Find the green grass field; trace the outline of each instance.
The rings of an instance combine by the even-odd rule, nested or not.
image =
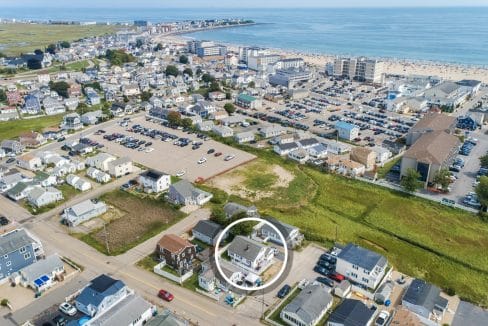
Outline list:
[[[112,33],[117,30],[117,26],[95,25],[86,26],[72,25],[59,25],[37,24],[26,24],[17,23],[13,24],[0,24],[0,42],[1,46],[0,51],[8,55],[16,55],[23,53],[31,52],[36,49],[44,49],[48,44],[60,41],[73,41],[81,38]]]
[[[37,118],[16,120],[12,121],[0,122],[0,139],[11,139],[19,136],[21,133],[33,130],[39,132],[48,127],[59,126],[62,120],[63,115],[56,115],[52,116],[45,116]]]
[[[465,299],[488,307],[488,224],[481,221],[476,215],[460,210],[449,208],[426,200],[362,182],[324,173],[308,167],[286,162],[269,152],[256,153],[265,164],[280,164],[296,176],[288,187],[275,189],[273,196],[261,199],[254,203],[264,215],[270,215],[301,228],[307,239],[329,245],[335,242],[345,243],[354,242],[387,256],[392,265],[404,273],[425,279],[445,289],[452,289]],[[253,170],[245,184],[256,184],[262,177],[259,171]]]

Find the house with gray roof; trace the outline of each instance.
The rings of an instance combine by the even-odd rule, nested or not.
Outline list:
[[[227,218],[230,218],[234,216],[239,213],[245,213],[247,217],[258,217],[259,215],[256,207],[254,206],[247,206],[241,205],[237,203],[231,202],[229,202],[224,205],[223,209],[225,213]]]
[[[165,310],[150,320],[144,325],[149,326],[187,326],[189,325],[188,321],[185,320],[175,315],[169,310]]]
[[[17,272],[23,268],[35,262],[44,254],[42,245],[39,240],[35,239],[29,232],[24,229],[16,229],[7,233],[0,235],[0,283],[12,274]]]
[[[340,273],[350,280],[352,284],[357,284],[372,289],[376,289],[384,277],[387,269],[388,263],[387,259],[383,256],[377,253],[361,247],[357,245],[350,243],[340,251],[337,257],[336,272]]]
[[[168,201],[176,205],[202,205],[208,202],[213,196],[212,194],[199,189],[193,186],[188,180],[182,180],[174,184],[170,185],[168,195]]]
[[[329,292],[322,284],[309,284],[288,304],[283,309],[280,313],[280,317],[287,325],[296,326],[312,326],[317,324],[331,307],[333,303],[332,295]]]
[[[402,305],[412,312],[417,315],[424,324],[434,326],[439,324],[435,321],[436,317],[442,318],[448,307],[448,300],[440,296],[441,290],[436,286],[419,279],[414,279],[409,286],[402,299]]]
[[[19,270],[17,274],[12,276],[15,283],[18,283],[25,287],[29,287],[37,292],[45,290],[52,286],[56,283],[56,277],[64,273],[64,264],[58,255],[54,254],[46,257],[45,259],[41,259],[24,268]]]
[[[41,207],[63,200],[63,196],[62,192],[55,188],[51,187],[44,188],[39,186],[37,186],[28,193],[27,198],[30,204],[36,207]]]
[[[233,264],[251,272],[257,274],[262,273],[265,269],[271,265],[274,256],[275,250],[244,236],[236,236],[227,249],[227,253]]]
[[[114,279],[109,276],[102,274],[94,279],[82,290],[80,294],[75,300],[75,307],[81,312],[91,317],[92,317],[98,314],[102,314],[118,303],[130,293],[130,291],[122,281]]]
[[[277,220],[273,218],[267,218],[267,220],[277,228],[283,236],[288,247],[293,248],[300,245],[304,238],[300,232],[299,228],[296,227]],[[281,239],[280,234],[275,231],[268,223],[263,223],[257,226],[257,235],[264,239],[264,241],[269,241],[283,246],[284,244]]]
[[[222,226],[212,221],[206,220],[200,220],[195,226],[192,230],[192,235],[197,239],[207,244],[214,246],[220,233],[222,230]]]
[[[365,304],[358,300],[350,299],[345,299],[331,314],[327,322],[326,326],[368,326],[372,325],[375,313],[376,312],[365,305]]]
[[[62,217],[63,222],[72,227],[78,225],[95,217],[99,216],[103,214],[107,211],[107,206],[104,202],[100,201],[90,200],[86,200],[64,210]]]

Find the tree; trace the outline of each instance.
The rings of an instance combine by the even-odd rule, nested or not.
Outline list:
[[[181,55],[179,58],[179,62],[182,64],[188,64],[189,62],[189,60],[187,56],[185,55]]]
[[[142,47],[144,43],[142,39],[137,39],[136,42],[136,48],[140,48]]]
[[[225,212],[224,211],[222,207],[216,206],[211,210],[210,220],[216,223],[221,225],[225,225],[228,223]]]
[[[215,81],[211,82],[209,89],[210,92],[214,92],[222,90],[220,88],[220,87],[219,83],[214,80]]]
[[[201,78],[202,78],[202,81],[206,83],[210,83],[215,81],[215,78],[209,74],[208,73],[204,73],[206,74],[203,74]],[[198,71],[197,69],[197,73],[198,75]]]
[[[56,52],[57,46],[54,44],[49,44],[46,49],[46,53],[47,52],[51,54],[55,54]]]
[[[50,82],[49,85],[52,91],[54,91],[64,98],[68,98],[69,96],[68,91],[70,87],[70,85],[64,81],[61,81],[57,82]]]
[[[168,65],[165,70],[166,77],[167,76],[174,76],[174,77],[178,76],[179,72],[176,66],[172,65]]]
[[[203,72],[201,68],[199,68],[201,67],[197,68],[196,72],[196,76],[197,74],[198,76],[202,74]]]
[[[0,102],[4,102],[7,101],[7,96],[4,90],[2,89],[0,89]]]
[[[71,44],[67,41],[64,41],[60,42],[60,47],[63,48],[70,48],[71,46]]]
[[[449,186],[451,182],[451,175],[450,171],[446,168],[441,168],[443,169],[438,170],[433,179],[434,183],[441,186],[443,191],[447,191]]]
[[[224,106],[225,111],[230,115],[236,111],[235,106],[231,103],[226,103]]]
[[[40,49],[36,49],[34,52],[36,55],[41,55],[45,53],[41,50]]]
[[[42,64],[40,60],[32,58],[27,61],[27,67],[32,70],[42,69]]]
[[[488,154],[484,154],[486,155],[480,157],[480,163],[481,167],[486,168],[488,168]]]
[[[226,96],[226,100],[230,100],[232,97],[230,92],[226,92],[225,94]]]
[[[248,83],[248,87],[251,88],[255,88],[255,83],[256,82],[252,81]]]
[[[181,121],[181,126],[185,128],[190,128],[193,124],[193,123],[192,119],[188,118],[183,118]]]
[[[410,168],[409,170],[408,168],[406,175],[402,178],[401,183],[401,185],[405,191],[410,192],[414,192],[421,187],[421,183],[419,180],[421,176],[419,172],[418,172],[414,169]]]
[[[113,50],[110,49],[106,51],[105,58],[110,61],[111,64],[114,65],[121,66],[122,64],[135,61],[135,59],[133,55],[125,52],[123,49],[119,49]]]
[[[152,96],[153,94],[149,91],[143,91],[141,94],[141,100],[144,101],[149,101],[149,100]]]
[[[157,52],[162,50],[163,49],[163,45],[160,43],[159,43],[154,47],[154,51]]]
[[[477,195],[479,201],[484,208],[488,207],[488,177],[486,176],[482,176],[479,181],[479,184],[476,186],[475,191]]]
[[[83,88],[91,87],[92,88],[99,91],[102,91],[102,88],[99,82],[95,81],[96,82],[87,83],[83,85]]]
[[[0,58],[4,58],[7,56],[2,52],[0,52]]]
[[[167,119],[170,125],[175,125],[177,126],[181,124],[181,115],[179,112],[175,111],[172,111],[168,113]]]
[[[185,74],[191,77],[193,76],[193,70],[190,68],[185,68],[183,72],[183,74]]]

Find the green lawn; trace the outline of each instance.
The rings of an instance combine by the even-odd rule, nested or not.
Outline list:
[[[8,55],[16,55],[23,53],[31,52],[38,48],[43,50],[48,44],[60,41],[72,41],[87,37],[107,34],[115,32],[118,28],[117,26],[99,25],[82,26],[78,25],[60,25],[38,24],[30,24],[17,23],[13,24],[4,24],[0,25],[0,43],[3,47],[2,52]]]
[[[11,139],[19,136],[21,133],[29,131],[37,131],[39,132],[48,127],[58,127],[62,121],[63,115],[55,115],[53,116],[44,116],[37,118],[16,120],[12,121],[0,122],[0,139]]]
[[[307,166],[301,166],[285,161],[268,151],[254,152],[267,164],[280,164],[295,175],[295,179],[286,187],[275,189],[273,196],[260,199],[254,203],[264,215],[268,214],[300,228],[306,236],[307,240],[316,241],[326,245],[336,242],[344,243],[353,242],[385,255],[394,267],[407,274],[425,279],[445,289],[452,289],[463,298],[488,307],[488,224],[481,221],[477,216],[458,209],[448,208],[430,201],[359,181],[323,173]],[[260,173],[254,169],[252,178],[256,179]]]
[[[81,61],[74,62],[66,64],[65,63],[64,69],[61,69],[62,65],[60,64],[53,65],[53,66],[48,68],[47,71],[50,73],[54,73],[64,71],[74,72],[73,71],[77,72],[81,71],[85,68],[89,67],[89,63],[88,60],[83,60]]]
[[[382,167],[378,169],[378,179],[384,179],[386,176],[390,171],[397,163],[401,161],[401,157],[396,158],[388,162]]]

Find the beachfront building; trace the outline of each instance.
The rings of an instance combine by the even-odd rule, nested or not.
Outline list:
[[[269,84],[277,86],[275,85],[283,86],[288,88],[292,88],[296,85],[300,83],[307,82],[312,76],[310,71],[303,69],[288,68],[290,69],[283,69],[277,70],[275,74],[269,77]]]
[[[333,71],[333,75],[337,77],[341,77],[368,83],[377,84],[383,84],[383,73],[384,71],[383,62],[373,59],[369,59],[364,57],[356,58],[348,58],[338,57],[334,60]]]

